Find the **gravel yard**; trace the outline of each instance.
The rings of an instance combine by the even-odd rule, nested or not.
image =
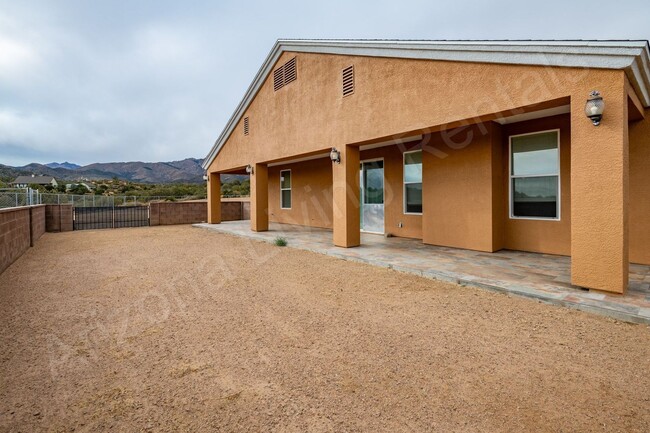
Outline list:
[[[368,432],[481,431],[650,432],[650,328],[505,295],[428,280],[388,270],[184,226],[155,227],[48,234],[0,276],[0,431],[67,431]]]

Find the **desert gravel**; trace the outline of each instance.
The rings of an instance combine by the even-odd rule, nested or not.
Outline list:
[[[441,283],[370,266],[184,226],[49,233],[0,276],[0,432],[96,432],[100,431],[221,432],[524,432],[650,432],[650,327],[623,323],[611,319],[482,290]]]

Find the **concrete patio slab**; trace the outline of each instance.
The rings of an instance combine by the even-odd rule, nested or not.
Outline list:
[[[625,296],[581,289],[570,284],[570,257],[514,251],[502,251],[490,253],[427,245],[418,240],[401,238],[386,238],[380,235],[363,233],[361,239],[362,245],[355,248],[340,248],[332,245],[332,230],[284,224],[271,223],[268,232],[251,232],[249,221],[232,221],[219,224],[194,224],[194,226],[219,232],[272,243],[278,235],[286,238],[290,247],[324,254],[346,260],[356,261],[425,277],[534,299],[544,302],[599,314],[628,322],[650,324],[650,266],[630,265],[630,286]]]

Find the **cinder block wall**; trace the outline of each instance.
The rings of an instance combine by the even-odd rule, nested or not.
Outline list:
[[[150,202],[150,226],[161,225],[187,224],[205,222],[207,219],[207,201],[193,201],[189,202]]]
[[[39,205],[37,206],[0,209],[0,274],[24,253],[45,232],[45,205]]]
[[[48,232],[59,232],[72,231],[73,227],[73,208],[72,204],[49,204],[45,206],[45,230]]]
[[[163,225],[188,224],[206,222],[207,218],[207,201],[203,200],[202,201],[180,202],[150,202],[150,226]],[[231,199],[221,203],[222,221],[229,221],[246,219],[250,219],[250,210],[248,201],[235,201]]]
[[[46,229],[45,205],[38,205],[30,207],[31,217],[30,216],[31,231],[30,242],[30,246],[34,246],[35,242],[45,233]]]

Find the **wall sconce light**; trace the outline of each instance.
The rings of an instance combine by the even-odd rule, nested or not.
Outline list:
[[[209,181],[209,176],[206,174],[203,175],[203,180],[205,181]]]
[[[248,175],[254,174],[254,170],[252,165],[248,164],[245,169],[246,171],[246,173],[250,174]]]
[[[587,117],[591,120],[594,126],[598,126],[600,124],[605,106],[604,100],[598,91],[594,90],[590,94],[585,106],[585,113]]]
[[[340,153],[337,149],[333,147],[330,152],[330,157],[331,161],[335,163],[340,164],[341,160]]]

